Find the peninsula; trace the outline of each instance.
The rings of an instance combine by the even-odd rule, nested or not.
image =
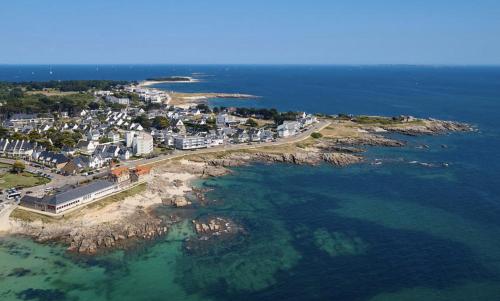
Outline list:
[[[173,224],[187,219],[192,221],[201,243],[215,237],[237,235],[246,230],[223,216],[199,221],[195,212],[189,216],[180,208],[194,206],[207,201],[203,192],[192,187],[192,181],[199,178],[220,176],[229,173],[233,167],[260,162],[319,165],[328,164],[335,168],[362,162],[376,164],[381,162],[368,162],[364,155],[367,146],[388,147],[421,147],[395,137],[445,134],[451,132],[465,132],[474,130],[470,125],[458,122],[406,116],[395,117],[311,114],[303,112],[279,112],[273,109],[235,108],[209,107],[205,102],[182,107],[172,103],[176,93],[145,89],[133,83],[98,83],[107,90],[96,89],[96,83],[78,82],[78,87],[88,87],[76,93],[57,95],[71,83],[60,82],[57,87],[48,88],[46,83],[4,83],[0,85],[3,90],[0,111],[3,115],[3,125],[1,129],[0,154],[4,163],[48,179],[51,183],[22,189],[14,187],[9,188],[0,209],[0,231],[6,234],[27,235],[40,242],[55,241],[65,244],[69,251],[90,254],[116,248],[125,248],[137,242],[146,241],[165,234]],[[421,166],[446,167],[445,161]],[[31,112],[35,108],[36,114],[26,114],[28,102]],[[51,95],[37,93],[51,88]]]

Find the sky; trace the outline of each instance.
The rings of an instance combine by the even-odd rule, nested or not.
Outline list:
[[[0,6],[0,64],[388,64],[491,65],[500,65],[500,0],[490,0],[273,0],[101,0],[70,1],[66,0],[2,0]]]

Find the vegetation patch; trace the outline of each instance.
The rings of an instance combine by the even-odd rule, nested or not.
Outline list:
[[[121,192],[90,204],[85,207],[88,208],[92,209],[96,208],[99,209],[116,202],[122,201],[128,197],[141,193],[145,191],[147,187],[147,183],[142,183],[130,189]]]
[[[15,209],[14,209],[10,215],[10,219],[15,219],[23,221],[28,222],[40,221],[44,223],[51,223],[57,221],[57,219],[27,210],[17,208]]]
[[[323,135],[321,133],[317,132],[313,132],[311,135],[312,138],[317,139],[322,137]]]
[[[0,176],[0,188],[5,189],[14,187],[18,187],[27,188],[45,184],[50,182],[50,179],[33,175],[33,174],[25,172],[17,174],[8,172]]]
[[[0,162],[0,169],[10,169],[11,167],[11,165],[9,164]]]

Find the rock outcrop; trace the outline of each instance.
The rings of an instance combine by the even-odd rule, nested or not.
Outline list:
[[[124,248],[129,244],[131,239],[142,240],[152,240],[168,232],[168,225],[164,221],[149,214],[143,211],[139,211],[125,221],[118,221],[112,224],[102,224],[89,226],[81,225],[74,225],[69,222],[63,225],[59,223],[50,224],[46,224],[42,227],[30,224],[25,224],[23,234],[32,237],[39,242],[60,242],[68,246],[67,250],[73,252],[85,254],[94,254],[105,249],[118,248]]]
[[[361,162],[363,159],[362,157],[355,155],[343,153],[324,153],[323,152],[322,157],[324,161],[336,166],[345,166]]]
[[[445,121],[433,119],[429,119],[427,120],[423,120],[419,123],[413,124],[407,124],[396,126],[393,125],[385,127],[384,129],[391,132],[396,132],[402,134],[415,136],[422,135],[429,135],[442,134],[448,132],[467,132],[475,130],[471,125],[464,123],[457,122],[453,121]]]

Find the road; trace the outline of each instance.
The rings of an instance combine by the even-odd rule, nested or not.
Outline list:
[[[123,166],[131,167],[141,165],[147,165],[156,164],[161,162],[179,158],[190,155],[213,153],[224,151],[229,151],[253,149],[272,146],[277,146],[300,142],[310,137],[313,132],[318,132],[329,126],[332,123],[328,121],[320,121],[305,131],[291,137],[286,138],[282,138],[277,141],[251,144],[237,144],[217,146],[216,147],[199,149],[191,151],[175,151],[172,154],[164,155],[149,159],[141,159],[122,163]]]

